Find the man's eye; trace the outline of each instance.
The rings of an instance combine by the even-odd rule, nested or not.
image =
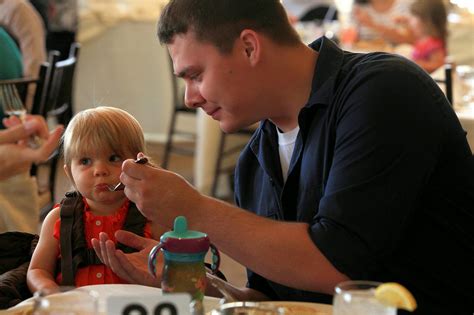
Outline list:
[[[89,158],[82,158],[79,160],[79,164],[82,165],[90,165],[91,163],[91,159]]]
[[[110,156],[109,161],[112,162],[118,162],[122,161],[122,158],[118,155],[114,154]]]
[[[193,74],[189,76],[190,80],[195,81],[199,81],[201,79],[201,75],[200,73],[198,74]]]

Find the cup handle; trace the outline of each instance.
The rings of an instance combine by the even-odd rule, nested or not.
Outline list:
[[[214,276],[217,272],[219,268],[220,264],[220,254],[216,246],[211,243],[210,245],[210,249],[212,254],[212,260],[211,267],[212,273]]]
[[[163,246],[163,245],[160,241],[160,243],[152,248],[149,254],[148,259],[148,269],[151,274],[155,277],[156,277],[156,257],[160,250]]]

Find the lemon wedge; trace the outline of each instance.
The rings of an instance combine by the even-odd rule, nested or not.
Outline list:
[[[412,294],[405,287],[397,283],[392,282],[388,283],[384,283],[377,287],[375,291],[375,298],[382,303],[398,308],[403,309],[409,311],[413,311],[416,309],[417,305],[416,301]]]

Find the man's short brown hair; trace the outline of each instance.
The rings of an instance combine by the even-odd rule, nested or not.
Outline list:
[[[289,22],[286,12],[279,0],[171,0],[165,7],[161,15],[158,25],[158,36],[161,44],[170,44],[176,34],[186,34],[189,30],[193,31],[197,39],[204,42],[208,42],[214,45],[223,53],[229,53],[233,47],[235,41],[244,29],[250,29],[262,33],[275,42],[284,45],[294,45],[300,41],[299,37]]]

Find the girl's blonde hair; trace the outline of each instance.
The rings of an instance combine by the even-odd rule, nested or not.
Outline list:
[[[419,17],[422,22],[426,25],[426,31],[432,36],[442,39],[445,43],[447,38],[448,33],[447,28],[447,10],[443,0],[416,0],[411,6],[410,10],[413,15]]]
[[[140,152],[145,152],[145,142],[142,128],[136,119],[131,115],[125,111],[117,108],[101,106],[96,108],[89,109],[82,111],[75,115],[68,125],[62,138],[64,162],[70,168],[72,159],[76,157],[86,156],[92,152],[101,152],[108,149],[124,158],[130,157],[134,158]]]

